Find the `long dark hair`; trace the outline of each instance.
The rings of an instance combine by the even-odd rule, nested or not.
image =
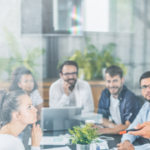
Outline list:
[[[5,125],[11,122],[12,118],[12,113],[15,111],[19,111],[20,101],[18,99],[19,96],[27,94],[22,90],[19,90],[13,91],[9,93],[6,93],[8,92],[4,90],[0,90],[0,128]]]
[[[11,78],[12,82],[11,80],[11,84],[9,88],[9,91],[13,91],[21,89],[18,85],[18,83],[19,83],[22,76],[23,75],[28,74],[32,75],[34,83],[34,87],[32,91],[31,92],[39,88],[38,87],[38,86],[36,81],[30,70],[29,70],[26,68],[22,66],[17,68],[13,71]]]

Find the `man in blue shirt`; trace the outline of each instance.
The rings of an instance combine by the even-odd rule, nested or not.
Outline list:
[[[99,101],[98,113],[103,114],[103,121],[102,125],[106,127],[107,128],[102,128],[98,126],[94,125],[92,125],[96,128],[99,128],[99,133],[110,134],[117,134],[121,131],[127,129],[128,127],[133,121],[137,115],[140,109],[140,103],[138,98],[123,84],[124,82],[123,72],[121,68],[117,66],[113,65],[109,67],[108,67],[105,74],[106,82],[106,86],[107,88],[103,90]],[[113,122],[108,121],[109,118],[112,118]]]
[[[129,127],[128,129],[132,129],[137,125],[140,123],[141,125],[143,122],[150,121],[150,71],[149,71],[147,72],[146,72],[141,76],[140,81],[140,86],[142,95],[147,101],[143,106],[140,111],[136,118],[133,122]],[[150,150],[150,144],[146,144],[139,146],[133,146],[132,143],[138,138],[140,137],[138,136],[133,135],[126,133],[128,134],[123,135],[123,136],[121,140],[123,142],[117,145],[118,146],[118,150]]]

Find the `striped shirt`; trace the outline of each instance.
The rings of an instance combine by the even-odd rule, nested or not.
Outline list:
[[[30,95],[30,97],[32,101],[34,107],[44,102],[43,101],[43,100],[38,90],[37,89],[33,91]]]

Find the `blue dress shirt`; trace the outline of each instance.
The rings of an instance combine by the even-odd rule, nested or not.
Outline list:
[[[147,121],[150,121],[150,103],[148,102],[146,102],[143,106],[139,112],[137,116],[133,122],[128,128],[128,129],[132,129],[139,123],[141,124]],[[122,137],[121,141],[124,142],[126,140],[130,141],[132,143],[138,138],[140,137],[138,136],[131,135],[127,133],[128,134],[124,134]],[[145,145],[135,146],[134,145],[135,150],[150,150],[150,144],[143,144]]]

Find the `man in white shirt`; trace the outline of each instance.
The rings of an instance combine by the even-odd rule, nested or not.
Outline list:
[[[76,62],[72,61],[66,61],[60,66],[59,70],[60,74],[60,79],[59,79],[52,84],[49,91],[49,107],[65,107],[72,106],[81,107],[82,109],[82,113],[92,112],[94,111],[94,107],[93,98],[91,90],[89,83],[83,80],[79,79],[77,79],[78,71],[78,66]]]

